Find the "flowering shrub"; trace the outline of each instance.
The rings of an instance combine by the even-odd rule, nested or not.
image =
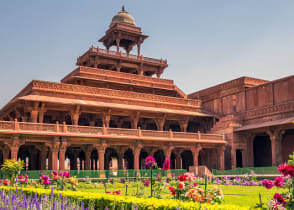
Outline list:
[[[241,177],[235,177],[225,176],[222,178],[216,178],[218,179],[214,180],[214,184],[221,185],[234,185],[251,186],[257,186],[262,185],[262,182],[258,182],[255,175],[254,171],[251,171],[250,174],[245,175]]]
[[[225,210],[232,209],[245,210],[249,208],[232,205],[225,204],[219,205],[217,204],[213,205],[204,203],[200,205],[199,203],[186,201],[184,202],[176,200],[168,199],[146,198],[140,198],[132,196],[126,196],[122,195],[118,196],[111,193],[109,194],[102,193],[84,192],[63,191],[59,191],[55,190],[53,192],[49,189],[23,188],[22,190],[24,195],[31,195],[37,193],[40,197],[46,194],[47,198],[52,193],[53,197],[59,199],[60,195],[68,200],[75,201],[79,201],[84,203],[84,207],[87,208],[91,207],[91,209],[129,209],[144,210],[148,209],[159,210],[167,209],[174,210],[178,209],[185,210],[197,210],[201,209],[212,210]],[[0,189],[10,189],[5,187],[1,187]],[[68,209],[73,209],[68,206],[67,210]],[[82,208],[75,208],[78,209],[84,209]],[[46,208],[49,209],[54,209],[52,208]],[[15,188],[12,189],[15,191]],[[60,199],[59,202],[60,205]]]
[[[146,157],[145,161],[145,165],[148,170],[153,164],[154,166],[156,162],[154,157],[153,156],[149,156],[147,157]]]
[[[171,186],[169,188],[171,194],[175,196],[175,198],[182,200],[191,200],[195,202],[199,202],[203,203],[205,202],[213,204],[216,203],[220,203],[224,199],[223,194],[221,189],[217,187],[216,186],[210,189],[206,190],[204,190],[199,187],[197,182],[195,182],[196,178],[192,173],[186,172],[186,173],[179,175],[178,176],[178,180],[176,181],[171,182]]]
[[[165,161],[164,161],[162,169],[165,170],[169,170],[170,168],[170,159],[169,158],[165,158]]]
[[[276,177],[274,181],[271,181],[266,179],[262,181],[263,186],[269,189],[275,186],[278,188],[287,188],[288,192],[280,194],[276,192],[272,199],[268,202],[268,207],[273,210],[290,209],[294,209],[294,181],[293,176],[294,178],[294,152],[293,155],[289,155],[290,159],[287,164],[285,163],[280,165],[279,169],[278,170],[283,176],[284,177],[280,176]]]
[[[14,159],[7,159],[9,160],[5,160],[4,164],[3,164],[1,169],[5,176],[9,179],[12,186],[14,186],[17,177],[20,173],[23,168],[24,162],[25,161],[21,160],[18,161]]]

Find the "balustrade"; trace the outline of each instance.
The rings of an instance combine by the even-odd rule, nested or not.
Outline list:
[[[78,126],[62,124],[57,123],[55,124],[35,123],[21,122],[16,121],[0,121],[0,131],[9,133],[9,131],[12,133],[19,132],[28,131],[34,134],[35,131],[39,135],[46,135],[46,133],[56,133],[56,135],[64,135],[66,132],[66,135],[80,135],[82,136],[89,135],[89,137],[117,136],[126,137],[132,139],[148,139],[157,138],[179,140],[194,140],[223,141],[225,140],[223,135],[215,134],[203,134],[199,132],[197,133],[176,132],[168,131],[142,130],[140,128],[136,129],[112,128],[100,127],[82,126]]]

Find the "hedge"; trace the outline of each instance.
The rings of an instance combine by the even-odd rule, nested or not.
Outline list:
[[[197,210],[201,209],[214,210],[244,210],[249,208],[247,208],[234,205],[224,204],[214,204],[216,205],[208,204],[201,204],[197,203],[190,201],[185,202],[172,199],[143,198],[133,196],[115,195],[102,193],[84,192],[67,191],[63,191],[53,190],[53,196],[59,197],[61,193],[63,197],[67,197],[68,199],[77,201],[78,202],[84,202],[85,207],[94,205],[95,209],[99,209],[103,210],[107,207],[110,209],[120,210],[121,209],[133,209],[136,205],[138,210],[147,210],[145,209],[154,210],[174,210],[178,209],[185,210]],[[27,195],[34,195],[36,192],[40,197],[44,194],[51,195],[51,189],[31,188],[22,188],[23,193]],[[15,188],[7,187],[2,186],[0,189],[2,190],[6,189],[15,191]],[[20,190],[18,187],[18,191]]]

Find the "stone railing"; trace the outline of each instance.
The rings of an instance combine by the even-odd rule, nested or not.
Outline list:
[[[267,116],[283,113],[288,112],[293,112],[294,110],[294,101],[291,102],[268,106],[246,111],[247,112],[242,113],[242,116],[244,120],[254,119],[255,118]]]
[[[157,59],[141,56],[134,55],[121,52],[114,51],[108,50],[92,47],[82,56],[83,56],[89,52],[95,52],[99,54],[111,55],[114,56],[130,59],[132,59],[144,61],[151,63],[159,64],[163,65],[167,65],[167,61],[162,59]]]
[[[32,89],[38,91],[43,91],[58,92],[74,94],[90,95],[93,96],[97,95],[105,97],[122,98],[125,100],[138,100],[142,101],[142,100],[154,102],[159,103],[167,103],[171,105],[169,106],[176,105],[193,106],[198,109],[201,105],[201,100],[189,99],[165,96],[150,94],[134,92],[117,90],[85,86],[69,84],[34,80],[32,85]]]
[[[225,139],[223,135],[215,134],[191,133],[167,131],[141,130],[140,128],[136,129],[112,128],[100,127],[80,126],[66,125],[65,123],[61,124],[58,123],[54,124],[37,123],[19,122],[17,120],[13,121],[0,121],[0,133],[9,134],[25,134],[45,136],[47,135],[66,136],[77,136],[93,138],[122,138],[138,140],[140,139],[153,140],[189,141],[207,141],[207,143],[225,143]]]

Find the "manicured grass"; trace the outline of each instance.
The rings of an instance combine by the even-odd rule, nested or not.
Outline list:
[[[219,185],[223,191],[224,195],[224,204],[231,204],[251,208],[255,206],[256,204],[260,202],[259,197],[259,193],[261,194],[261,198],[263,203],[267,204],[269,199],[271,199],[276,192],[281,193],[285,191],[285,190],[278,188],[274,187],[269,190],[264,187],[260,186],[250,186],[228,185]],[[94,188],[93,184],[91,185],[83,184],[79,187],[79,191],[86,192],[98,192],[103,193],[105,190],[102,184],[97,185],[97,188]],[[107,191],[113,192],[112,191],[120,189],[122,194],[125,195],[125,189],[121,184],[116,184],[107,186]],[[137,187],[133,185],[128,187],[128,195],[134,195],[137,191]],[[144,187],[144,194],[146,197],[150,196],[150,187]],[[173,198],[168,191],[166,191],[163,197],[166,198],[168,197]],[[215,185],[208,185],[209,188]],[[204,186],[201,187],[204,188]]]
[[[231,185],[225,186],[227,185],[221,185],[221,187],[224,193],[224,196],[225,204],[232,204],[241,206],[245,206],[254,207],[257,203],[261,202],[259,200],[259,193],[261,194],[261,198],[263,203],[267,204],[269,199],[271,199],[276,192],[280,193],[285,192],[285,190],[274,187],[273,188],[268,190],[264,187],[260,186],[243,186]]]

